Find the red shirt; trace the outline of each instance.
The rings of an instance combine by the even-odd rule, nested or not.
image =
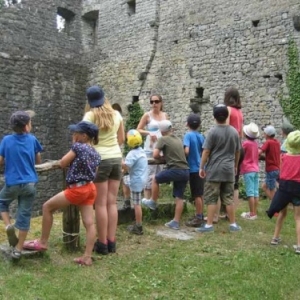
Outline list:
[[[284,154],[282,156],[282,162],[280,175],[280,179],[286,180],[290,180],[298,182],[300,182],[300,155],[296,155]]]
[[[240,137],[241,135],[243,123],[243,115],[241,109],[238,109],[234,107],[230,107],[230,114],[229,125],[233,126],[238,132],[239,134]]]
[[[265,168],[266,172],[270,172],[272,171],[279,170],[280,168],[280,142],[276,139],[272,139],[265,140],[267,141],[262,145],[261,150],[266,153],[265,154]]]
[[[259,172],[259,162],[258,145],[256,141],[250,140],[245,140],[242,144],[242,146],[244,150],[244,158],[241,164],[240,169],[240,174],[244,174],[252,172]]]

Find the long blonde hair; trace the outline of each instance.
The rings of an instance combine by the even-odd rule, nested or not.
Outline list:
[[[116,112],[112,107],[108,100],[106,98],[105,101],[103,105],[99,107],[97,107],[91,108],[89,104],[87,103],[85,107],[85,113],[90,111],[93,113],[94,117],[94,123],[98,126],[99,130],[107,131],[111,129],[114,125],[114,116]]]

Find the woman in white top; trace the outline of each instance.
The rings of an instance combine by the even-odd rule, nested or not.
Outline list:
[[[161,133],[159,130],[159,123],[164,120],[168,119],[168,115],[163,111],[163,104],[161,95],[153,94],[150,98],[150,104],[152,108],[150,111],[145,113],[142,117],[138,125],[137,129],[143,136],[147,136],[144,144],[144,148],[146,152],[148,157],[152,157],[153,151],[155,147],[158,138],[161,137]],[[145,187],[144,192],[144,196],[147,200],[151,198],[151,190],[152,180],[155,175],[156,174],[161,171],[162,167],[161,165],[149,165],[148,168],[148,180]]]
[[[96,150],[101,156],[101,162],[94,181],[97,191],[97,195],[95,201],[95,213],[98,238],[94,247],[94,251],[100,254],[106,255],[110,252],[112,253],[116,252],[116,240],[115,238],[118,220],[117,200],[117,196],[122,176],[121,165],[122,159],[122,155],[120,147],[124,142],[125,136],[123,121],[122,117],[119,112],[113,109],[108,100],[105,99],[103,90],[97,86],[92,86],[87,91],[88,102],[86,106],[85,114],[82,120],[91,122],[97,125],[99,129],[99,133],[98,137],[99,143],[94,146]]]

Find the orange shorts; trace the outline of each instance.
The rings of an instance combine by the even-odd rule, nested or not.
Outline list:
[[[85,185],[80,186],[76,187],[67,187],[64,191],[65,196],[70,203],[74,205],[93,205],[95,201],[96,195],[96,189],[95,184],[92,182]]]

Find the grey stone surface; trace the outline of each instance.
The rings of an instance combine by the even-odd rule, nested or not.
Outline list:
[[[42,159],[59,159],[70,146],[70,137],[66,126],[81,119],[85,102],[85,88],[92,84],[101,84],[112,103],[119,102],[124,112],[134,96],[138,96],[144,110],[149,110],[149,95],[153,92],[161,93],[164,99],[164,106],[176,128],[176,133],[181,136],[185,131],[184,123],[190,111],[190,102],[199,103],[204,133],[213,125],[212,106],[223,101],[224,90],[232,85],[239,89],[242,97],[245,122],[255,121],[260,126],[270,123],[274,124],[279,134],[282,120],[282,110],[279,104],[280,95],[288,96],[286,84],[288,42],[292,37],[300,46],[300,34],[295,27],[299,14],[300,5],[298,0],[233,1],[161,0],[137,0],[134,14],[127,1],[111,0],[23,0],[18,4],[3,8],[0,12],[0,89],[1,112],[0,127],[2,136],[10,132],[8,121],[10,114],[17,109],[34,109],[37,114],[33,121],[33,131],[45,148]],[[61,171],[56,171],[42,176],[39,184],[36,211],[42,209],[40,204],[62,188]],[[66,28],[59,33],[56,24],[57,13],[66,18]],[[202,98],[196,93],[199,88],[204,88]]]

